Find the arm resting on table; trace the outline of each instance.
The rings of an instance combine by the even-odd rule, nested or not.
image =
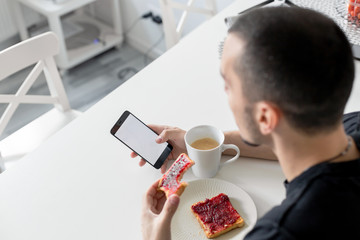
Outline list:
[[[225,139],[224,143],[227,144],[234,144],[238,146],[241,152],[240,156],[247,157],[264,159],[273,160],[277,160],[276,156],[271,149],[265,146],[263,146],[253,147],[248,145],[243,142],[240,136],[239,131],[230,131],[224,133],[225,137]],[[237,153],[233,150],[229,149],[224,152],[224,154],[229,155],[234,155]]]

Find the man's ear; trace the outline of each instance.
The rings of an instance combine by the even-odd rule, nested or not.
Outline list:
[[[259,127],[260,132],[264,135],[267,135],[274,131],[278,124],[281,116],[281,113],[277,106],[271,103],[264,101],[260,101],[262,102],[257,102],[254,109],[255,115],[255,120],[256,120]]]

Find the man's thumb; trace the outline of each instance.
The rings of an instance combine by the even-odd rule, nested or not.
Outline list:
[[[180,200],[179,196],[175,194],[174,194],[170,196],[165,203],[163,210],[161,214],[166,222],[170,222],[170,221],[175,213],[178,207]]]

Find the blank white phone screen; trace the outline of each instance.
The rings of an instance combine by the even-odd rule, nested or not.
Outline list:
[[[165,143],[159,144],[155,142],[158,135],[151,130],[132,115],[130,114],[125,120],[115,134],[115,136],[148,161],[154,165],[169,143]]]

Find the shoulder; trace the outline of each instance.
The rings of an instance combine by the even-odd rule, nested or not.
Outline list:
[[[360,150],[360,131],[357,132],[350,135],[353,139],[358,149]]]
[[[279,206],[274,208],[270,211],[263,217],[260,219],[258,221],[252,230],[246,235],[245,240],[262,240],[260,239],[267,240],[284,240],[282,239],[291,240],[296,238],[281,224],[281,223],[280,219],[283,211],[283,206]]]
[[[254,228],[245,239],[247,240],[258,239],[265,239],[269,240],[276,239],[315,239],[344,239],[345,233],[340,229],[348,229],[349,236],[356,236],[356,239],[360,239],[360,230],[358,227],[358,222],[348,216],[360,216],[360,183],[359,178],[347,174],[343,175],[344,171],[337,172],[333,175],[331,171],[323,173],[306,183],[302,182],[294,189],[287,194],[287,198],[278,206],[273,208],[258,221]],[[338,226],[330,231],[328,230],[330,225]]]
[[[328,236],[330,240],[334,236],[341,236],[341,229],[345,228],[351,230],[356,236],[360,236],[360,229],[356,226],[357,224],[351,216],[356,216],[360,215],[360,180],[359,167],[354,167],[360,160],[356,160],[343,164],[328,164],[330,169],[311,181],[301,195],[288,210],[284,216],[283,223],[291,232],[297,235],[306,235],[309,231],[324,236]],[[331,224],[335,224],[339,227],[329,233],[328,229]],[[299,224],[299,221],[294,221],[293,219],[301,220],[303,222],[312,224]]]

